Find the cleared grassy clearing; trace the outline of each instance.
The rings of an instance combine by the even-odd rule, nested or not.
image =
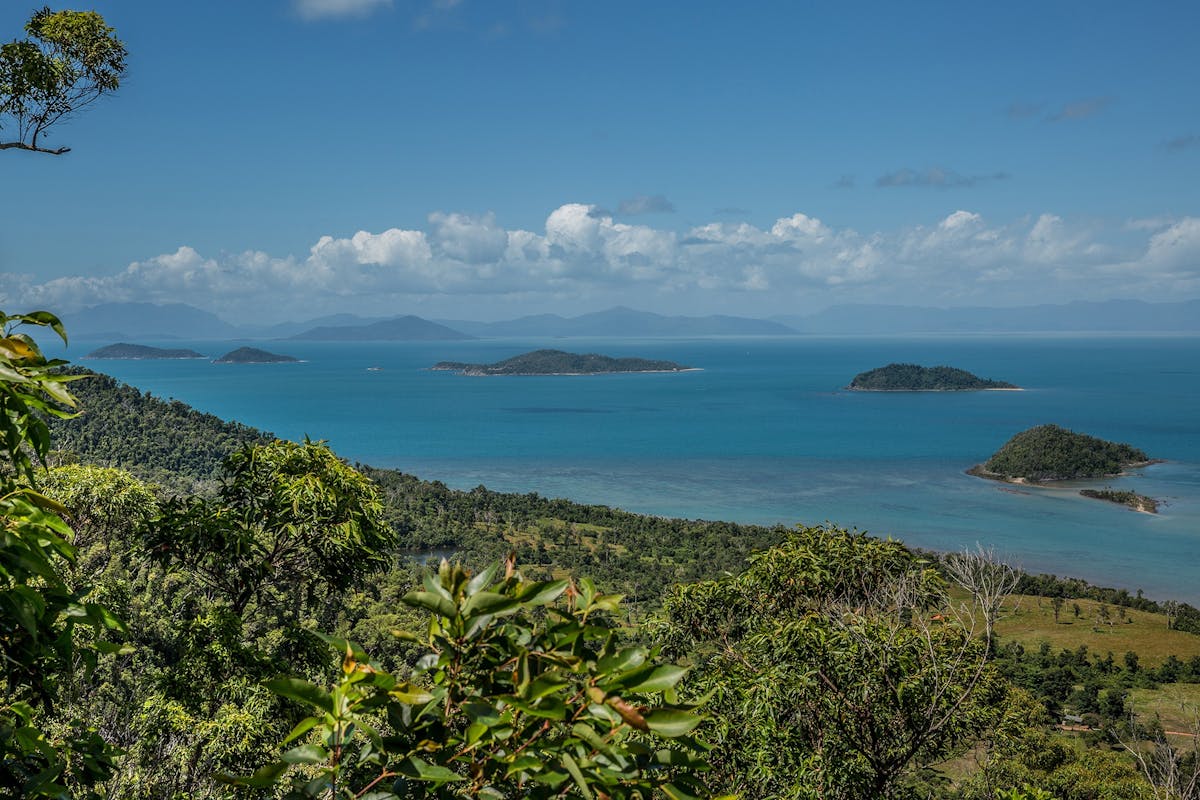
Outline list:
[[[1109,621],[1101,619],[1101,603],[1089,600],[1066,600],[1059,612],[1059,621],[1055,623],[1053,607],[1049,598],[1032,596],[1013,596],[1006,600],[997,629],[999,642],[1018,641],[1028,649],[1038,647],[1042,641],[1049,642],[1052,650],[1075,649],[1085,644],[1091,652],[1101,654],[1110,651],[1119,656],[1127,651],[1137,652],[1142,666],[1157,666],[1172,654],[1184,662],[1200,654],[1200,636],[1168,629],[1165,615],[1124,608],[1125,617],[1121,619],[1119,607],[1108,605]],[[1079,606],[1081,616],[1075,617],[1074,604]]]
[[[1200,720],[1200,684],[1178,683],[1161,685],[1158,689],[1138,689],[1131,692],[1130,703],[1139,720],[1146,722],[1157,717],[1165,731],[1184,733],[1195,733],[1194,727]]]

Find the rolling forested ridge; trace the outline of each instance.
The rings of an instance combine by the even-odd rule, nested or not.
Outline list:
[[[1,786],[18,796],[143,798],[294,797],[546,797],[1123,798],[1196,797],[1196,739],[1185,737],[1200,684],[1200,614],[1189,606],[1060,578],[1017,574],[983,551],[940,556],[830,525],[792,529],[653,517],[525,494],[457,490],[399,472],[345,464],[321,442],[292,443],[120,384],[109,377],[45,360],[19,329],[54,327],[52,315],[5,318],[4,426],[6,443],[3,626],[5,661]]]

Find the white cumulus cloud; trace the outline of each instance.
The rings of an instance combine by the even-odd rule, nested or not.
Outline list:
[[[319,237],[304,255],[278,255],[255,250],[213,256],[188,246],[133,262],[107,275],[78,275],[39,281],[31,275],[0,275],[0,304],[66,310],[107,301],[186,302],[237,318],[294,318],[354,308],[365,313],[400,313],[431,304],[446,308],[493,308],[502,301],[522,308],[558,306],[563,299],[598,298],[650,307],[670,304],[764,314],[842,302],[996,304],[1125,296],[1163,300],[1200,289],[1200,217],[1108,229],[1046,213],[997,224],[972,211],[959,209],[929,223],[884,233],[834,227],[807,213],[792,213],[767,224],[707,222],[682,230],[618,222],[595,206],[570,202],[550,211],[540,231],[504,227],[492,213],[431,212],[423,229],[393,228]]]

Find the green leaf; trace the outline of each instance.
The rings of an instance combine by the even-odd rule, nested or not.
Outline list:
[[[643,715],[648,728],[652,731],[664,737],[672,738],[684,735],[695,729],[701,723],[701,718],[689,712],[670,709],[655,709]]]
[[[465,590],[465,594],[470,597],[483,588],[491,584],[499,568],[499,562],[492,564],[488,567],[474,576],[467,584]]]
[[[320,720],[313,715],[302,720],[297,724],[283,741],[284,744],[289,743],[313,728]]]
[[[650,693],[661,692],[674,687],[684,676],[688,672],[685,668],[672,665],[664,665],[655,668],[646,679],[626,688],[627,693]]]
[[[554,720],[564,720],[567,713],[566,705],[557,697],[548,697],[536,702],[528,702],[516,697],[506,697],[505,701],[511,706],[520,710],[531,716]]]
[[[65,344],[68,342],[64,326],[56,315],[46,311],[36,311],[21,315],[23,319],[41,325],[48,326],[58,334]]]
[[[533,605],[546,605],[557,599],[568,587],[570,581],[564,580],[555,580],[557,581],[532,583],[522,587],[518,594],[518,598],[521,602]]]
[[[548,673],[540,676],[531,683],[524,695],[528,700],[538,700],[564,688],[571,684],[555,673]]]
[[[443,766],[430,764],[415,756],[410,756],[397,764],[397,771],[404,776],[420,780],[441,783],[467,780],[463,777]]]
[[[646,652],[641,648],[626,648],[617,652],[601,658],[596,665],[599,672],[607,674],[623,672],[640,666],[645,662]]]
[[[305,744],[292,749],[284,753],[282,760],[289,764],[316,764],[323,763],[329,759],[329,752],[324,748],[316,744]]]
[[[309,682],[294,678],[281,678],[265,682],[265,686],[274,693],[320,709],[328,713],[333,713],[333,701],[331,695],[322,688]]]
[[[430,693],[426,690],[411,683],[406,682],[391,689],[388,693],[391,697],[402,703],[410,705],[421,705],[429,702],[434,699],[434,695]]]
[[[60,503],[36,491],[27,488],[23,490],[23,495],[31,500],[34,504],[43,509],[64,517],[69,516],[70,513],[68,509]]]
[[[411,606],[422,608],[445,617],[454,618],[458,613],[458,609],[454,602],[441,594],[437,594],[430,592],[411,592],[402,597],[402,602]]]
[[[469,597],[462,607],[462,613],[464,617],[476,614],[486,614],[498,616],[514,612],[520,608],[520,601],[493,592],[479,591]]]
[[[584,723],[578,722],[572,728],[572,733],[588,745],[597,752],[607,753],[612,749],[597,732],[590,726]]]
[[[479,722],[474,722],[467,726],[465,734],[465,740],[468,745],[473,745],[488,731],[488,726]]]
[[[437,575],[426,573],[423,577],[423,584],[428,592],[442,596],[447,600],[454,600],[449,591],[443,586]],[[442,564],[446,563],[444,558]]]
[[[540,770],[543,766],[543,761],[535,756],[525,754],[514,759],[506,771],[505,778],[511,777],[516,773],[534,770]]]
[[[569,754],[564,752],[560,758],[560,762],[574,780],[580,791],[586,800],[593,800],[594,796],[583,774],[575,760]]]

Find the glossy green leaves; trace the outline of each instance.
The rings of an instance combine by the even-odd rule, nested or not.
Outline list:
[[[345,651],[341,681],[329,691],[293,678],[271,681],[269,688],[314,710],[288,738],[307,742],[288,751],[279,764],[246,779],[229,779],[246,786],[268,785],[293,764],[316,764],[325,755],[320,780],[293,780],[293,788],[301,797],[331,791],[337,796],[350,796],[369,783],[375,800],[400,797],[525,797],[642,798],[661,790],[667,797],[688,798],[702,793],[696,774],[703,770],[706,748],[689,736],[702,720],[690,707],[664,702],[686,671],[657,661],[655,652],[620,645],[607,615],[619,608],[620,597],[599,593],[590,581],[525,582],[509,563],[501,577],[499,564],[476,575],[444,561],[437,575],[428,575],[422,588],[406,595],[403,602],[431,614],[423,642],[428,649],[408,683],[364,663],[352,644],[327,639]]]

